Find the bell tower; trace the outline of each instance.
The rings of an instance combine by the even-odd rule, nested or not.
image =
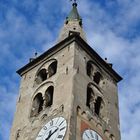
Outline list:
[[[104,60],[87,44],[85,34],[82,25],[82,19],[79,14],[77,8],[77,3],[73,2],[72,9],[64,24],[59,36],[57,44],[36,58],[31,61],[16,72],[21,76],[21,81],[18,101],[17,102],[16,111],[11,132],[10,140],[121,140],[120,135],[119,120],[118,97],[117,83],[123,79],[113,70],[112,65],[108,63]]]

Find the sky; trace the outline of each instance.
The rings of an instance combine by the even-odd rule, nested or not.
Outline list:
[[[140,0],[78,0],[78,10],[83,20],[83,26],[87,39],[88,43],[103,59],[107,57],[109,62],[113,64],[113,68],[123,77],[123,81],[118,84],[120,116],[121,132],[121,140],[140,140],[140,66]],[[0,140],[8,140],[16,106],[16,101],[18,96],[20,81],[20,76],[15,72],[20,68],[29,62],[29,58],[33,57],[35,52],[37,51],[39,55],[51,47],[56,44],[60,30],[64,23],[65,18],[71,10],[71,2],[68,0],[0,0],[0,51],[1,49],[0,58],[0,129]]]

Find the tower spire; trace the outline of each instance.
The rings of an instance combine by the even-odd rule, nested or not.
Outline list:
[[[70,12],[66,18],[65,23],[60,33],[58,41],[59,42],[63,40],[73,33],[76,33],[80,35],[82,39],[83,38],[86,42],[86,39],[85,34],[82,27],[82,19],[80,15],[79,14],[77,7],[77,0],[71,0],[69,1],[73,1],[72,8]]]
[[[77,5],[76,0],[74,0],[73,4],[71,5],[73,6],[71,11],[66,19],[66,23],[67,22],[71,20],[77,20],[81,23],[79,24],[82,25],[82,19],[79,14],[77,9]]]

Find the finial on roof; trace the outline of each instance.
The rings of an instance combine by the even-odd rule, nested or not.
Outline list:
[[[112,63],[108,63],[108,59],[106,58],[105,57],[105,62],[111,67],[114,65]]]
[[[69,0],[74,2],[73,3],[72,5],[73,7],[70,13],[69,14],[69,15],[66,19],[66,21],[77,20],[81,22],[82,25],[82,20],[78,12],[77,7],[77,2],[76,4],[77,0]]]
[[[36,59],[38,54],[36,50],[35,55],[35,57]]]
[[[77,0],[69,0],[74,2],[73,3],[72,5],[76,7],[77,7]]]
[[[29,62],[31,62],[35,59],[36,59],[38,54],[37,51],[35,51],[34,56],[35,57],[31,57],[29,60]]]

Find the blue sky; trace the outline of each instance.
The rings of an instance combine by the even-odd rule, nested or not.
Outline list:
[[[88,42],[101,56],[103,58],[107,57],[109,62],[113,63],[114,69],[125,79],[119,83],[119,99],[121,131],[122,140],[139,140],[140,136],[139,130],[140,130],[140,82],[140,43],[140,16],[139,12],[140,6],[140,0],[79,0],[78,8],[79,12],[83,19],[84,29],[85,30]],[[29,58],[34,56],[35,51],[41,54],[56,43],[60,30],[63,25],[65,17],[66,17],[71,9],[71,3],[67,0],[43,0],[0,0],[0,46],[1,50],[0,59],[0,111],[0,140],[8,140],[15,110],[16,102],[18,95],[20,77],[16,74],[16,70],[28,63]]]

